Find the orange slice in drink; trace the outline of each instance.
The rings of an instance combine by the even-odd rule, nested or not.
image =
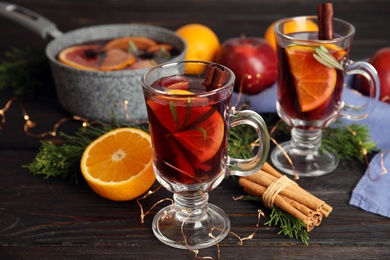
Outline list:
[[[152,152],[150,135],[142,130],[131,128],[119,128],[106,133],[95,140],[84,150],[80,164],[82,173],[86,181],[93,190],[102,197],[112,200],[119,201],[131,200],[143,194],[151,187],[155,180],[152,164]]]
[[[200,163],[206,161],[214,156],[218,150],[222,142],[224,133],[224,123],[220,114],[212,107],[204,104],[207,99],[203,98],[180,97],[180,95],[192,94],[188,91],[179,89],[168,89],[169,93],[178,95],[178,97],[168,102],[164,97],[155,101],[149,100],[147,103],[159,121],[185,148],[197,158]],[[161,102],[156,104],[156,101]]]
[[[224,123],[222,118],[218,111],[210,110],[211,114],[208,118],[201,122],[197,124],[192,126],[189,124],[188,130],[178,132],[174,134],[175,138],[185,147],[202,163],[212,158],[216,154],[220,147],[223,139],[224,131]],[[195,108],[195,114],[198,114],[199,118],[204,115],[201,109]]]
[[[302,112],[307,112],[316,109],[328,100],[334,91],[337,79],[336,69],[327,67],[320,63],[312,56],[316,48],[308,46],[293,45],[286,48],[287,55],[291,73],[294,79],[300,107]]]

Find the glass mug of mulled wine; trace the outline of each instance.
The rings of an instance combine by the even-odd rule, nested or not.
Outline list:
[[[173,194],[174,203],[160,210],[154,218],[152,228],[157,238],[164,243],[175,248],[190,249],[196,249],[205,248],[216,244],[226,236],[230,228],[230,222],[227,216],[220,208],[208,203],[208,192],[218,186],[227,175],[237,175],[241,176],[253,174],[260,169],[267,157],[269,149],[269,137],[266,125],[262,118],[256,113],[252,111],[235,111],[230,104],[235,78],[234,74],[230,69],[218,64],[199,61],[182,61],[159,65],[147,71],[141,80],[144,95],[147,108],[153,151],[153,164],[156,177],[160,184]],[[244,160],[229,157],[227,153],[228,145],[228,132],[229,128],[244,124],[251,125],[256,131],[259,139],[259,148],[256,155],[250,159]]]
[[[272,163],[280,170],[288,174],[303,176],[320,176],[331,172],[338,166],[338,158],[333,152],[320,150],[322,134],[322,128],[326,127],[340,117],[355,120],[365,119],[374,108],[378,100],[380,87],[376,70],[367,62],[354,62],[348,58],[355,30],[352,24],[333,17],[334,38],[327,40],[318,40],[318,20],[316,16],[304,16],[298,17],[282,19],[277,22],[274,28],[276,38],[279,63],[278,76],[277,114],[292,128],[290,141],[278,145],[272,152],[270,156]],[[342,97],[345,75],[359,74],[364,76],[369,81],[371,99],[363,104],[347,104],[342,101]],[[292,28],[301,32],[292,33],[287,32]],[[299,27],[305,27],[313,29],[300,31]]]

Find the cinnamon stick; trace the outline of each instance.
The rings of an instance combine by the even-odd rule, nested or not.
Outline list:
[[[315,200],[317,200],[317,203],[322,205],[321,209],[322,213],[327,218],[332,211],[334,209],[329,205],[326,203],[322,204],[324,202],[320,200],[318,198],[314,196],[310,193],[298,186],[296,192],[301,192],[301,195],[304,196],[308,196]],[[265,162],[261,170],[275,177],[279,178],[284,175],[280,173],[268,163],[266,162]]]
[[[265,162],[262,167],[261,169],[266,172],[278,178],[279,178],[283,175],[281,174],[267,162]]]
[[[331,3],[326,3],[322,4],[318,4],[317,9],[318,25],[319,29],[318,38],[320,40],[330,40],[334,38],[333,14],[333,4]]]
[[[272,208],[274,204],[294,217],[303,221],[306,226],[306,230],[308,231],[312,230],[315,226],[319,226],[322,222],[323,216],[328,217],[333,208],[326,203],[302,188],[295,182],[280,173],[267,163],[265,163],[261,170],[249,176],[240,177],[239,183],[248,194],[262,198],[265,206]]]
[[[298,184],[294,183],[294,185],[287,187],[279,193],[296,201],[316,211],[320,209],[324,204],[324,202],[309,193],[304,191]],[[257,172],[249,176],[243,177],[248,179],[254,182],[263,185],[261,186],[269,187],[273,181],[277,178],[273,176],[264,171],[260,170]]]
[[[225,82],[226,71],[223,67],[216,64],[210,64],[207,66],[205,78],[202,84],[206,87],[206,91],[209,91],[223,86]]]
[[[303,221],[306,226],[306,230],[309,232],[313,229],[315,225],[313,221],[307,216],[295,208],[285,200],[279,195],[275,196],[274,204],[294,217]],[[239,180],[239,184],[243,187],[244,187],[245,192],[254,196],[261,196],[265,193],[266,188],[252,181],[245,178],[240,178]]]
[[[283,198],[284,199],[289,203],[295,208],[304,214],[309,217],[312,217],[313,215],[313,210],[303,204],[300,203],[285,196],[282,196]]]

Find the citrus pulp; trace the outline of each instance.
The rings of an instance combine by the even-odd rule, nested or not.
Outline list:
[[[89,144],[83,153],[80,165],[83,176],[90,187],[98,194],[103,197],[111,200],[120,201],[131,200],[143,194],[151,187],[155,180],[152,164],[152,152],[150,135],[142,130],[131,128],[118,128],[107,133],[101,136]]]

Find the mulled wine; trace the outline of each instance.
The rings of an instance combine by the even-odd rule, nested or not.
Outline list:
[[[223,176],[226,170],[227,144],[227,124],[226,116],[231,98],[231,94],[217,100],[211,97],[201,95],[207,91],[204,83],[204,79],[197,76],[185,75],[175,75],[161,78],[151,84],[151,88],[171,94],[146,97],[146,101],[154,150],[154,162],[156,175],[169,183],[191,184],[197,184]]]
[[[173,199],[174,203],[161,209],[154,217],[152,229],[157,238],[164,243],[176,248],[187,249],[197,249],[204,248],[214,245],[220,241],[227,235],[230,228],[230,222],[223,210],[208,202],[208,192],[216,188],[226,175],[236,175],[243,176],[252,174],[260,169],[267,157],[269,146],[269,137],[266,124],[258,114],[252,111],[237,111],[231,108],[230,103],[235,80],[235,75],[230,69],[219,64],[200,61],[180,61],[161,64],[147,71],[141,79],[142,86],[148,113],[153,152],[153,164],[156,177],[159,183],[174,194]],[[259,145],[255,156],[245,160],[229,157],[227,153],[228,144],[227,137],[229,128],[245,124],[252,126],[256,131]]]
[[[343,71],[333,68],[328,68],[314,58],[315,49],[320,46],[283,46],[278,45],[279,70],[278,85],[278,101],[285,114],[292,118],[307,121],[311,121],[328,118],[334,115],[339,110],[342,91],[344,80],[344,75]],[[347,55],[347,51],[333,44],[322,44],[329,52],[339,62]],[[301,32],[288,35],[294,38],[302,40],[310,40],[317,39],[319,33],[315,32]],[[288,50],[294,47],[293,51]]]

